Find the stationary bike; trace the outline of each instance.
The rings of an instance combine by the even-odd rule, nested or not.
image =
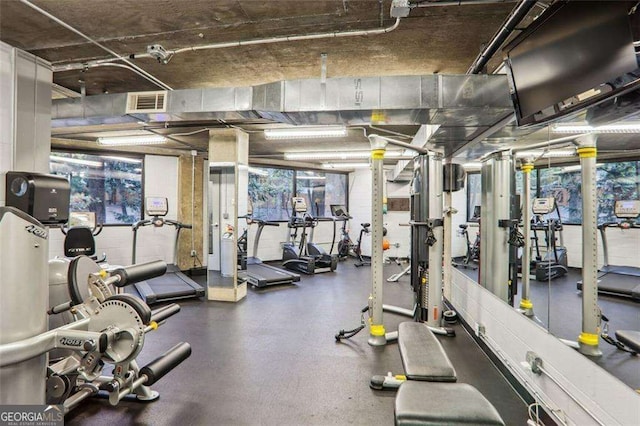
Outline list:
[[[458,266],[475,270],[479,267],[475,264],[479,262],[480,256],[480,234],[477,232],[476,237],[472,245],[469,237],[468,228],[469,224],[460,224],[460,234],[464,237],[466,241],[467,249],[465,256],[459,261],[451,262],[454,267]]]
[[[350,237],[347,225],[347,221],[352,218],[347,212],[344,206],[340,205],[331,205],[330,207],[334,222],[334,233],[335,231],[335,222],[339,221],[343,222],[341,229],[341,236],[337,248],[338,259],[341,261],[350,256],[355,256],[355,250],[356,246]]]

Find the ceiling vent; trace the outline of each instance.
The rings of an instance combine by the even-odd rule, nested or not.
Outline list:
[[[126,114],[140,113],[166,112],[167,91],[157,91],[155,92],[138,92],[128,93]]]

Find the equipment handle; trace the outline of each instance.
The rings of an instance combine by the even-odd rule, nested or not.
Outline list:
[[[122,287],[126,285],[142,281],[166,274],[167,264],[163,261],[158,260],[142,264],[138,264],[116,269],[110,273],[112,277],[118,275],[120,279],[115,285],[118,287]]]
[[[100,223],[96,225],[96,226],[92,231],[93,236],[97,236],[102,232],[103,228],[103,224],[101,223]]]
[[[170,317],[180,312],[181,308],[178,304],[173,303],[163,307],[152,312],[151,321],[158,323],[165,320]]]
[[[279,223],[275,222],[269,222],[266,221],[262,222],[263,225],[268,226],[279,226]]]
[[[155,383],[174,368],[191,355],[191,347],[187,342],[182,342],[173,347],[156,359],[145,366],[140,371],[140,375],[145,375],[147,378],[145,385],[150,386]]]

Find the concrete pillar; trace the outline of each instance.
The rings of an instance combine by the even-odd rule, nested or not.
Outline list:
[[[42,59],[0,42],[0,206],[5,205],[5,175],[7,171],[16,170],[49,173],[49,163],[51,131],[51,98],[52,76],[51,65]]]
[[[211,189],[217,194],[216,202],[207,203],[211,210],[207,214],[210,221],[217,226],[210,226],[207,221],[207,231],[216,229],[212,242],[212,248],[214,255],[218,249],[221,260],[231,257],[233,264],[225,274],[228,264],[222,260],[219,271],[208,267],[208,300],[230,301],[235,302],[240,300],[246,296],[246,283],[238,283],[237,262],[238,216],[247,214],[248,184],[248,134],[236,129],[217,129],[209,131],[209,176],[216,175],[216,188]],[[230,241],[224,239],[224,234],[228,225],[233,228],[233,244],[226,244]]]
[[[191,224],[193,229],[182,229],[178,249],[178,266],[183,270],[202,266],[206,259],[206,255],[203,250],[203,233],[205,228],[204,224],[203,207],[205,196],[203,189],[203,165],[206,158],[202,155],[181,155],[179,159],[178,184],[178,220],[184,223]],[[195,251],[196,255],[192,257],[192,251]]]

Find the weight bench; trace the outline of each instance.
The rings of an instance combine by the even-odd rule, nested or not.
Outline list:
[[[405,380],[435,382],[456,382],[457,378],[455,370],[440,343],[433,333],[426,324],[415,322],[404,322],[399,324],[398,333],[398,343],[405,374],[401,375],[373,376],[369,385],[374,389],[397,389]]]
[[[408,380],[401,385],[398,391],[395,402],[395,425],[399,426],[436,425],[505,425],[498,412],[493,406],[477,389],[470,385],[458,383],[434,383]]]

